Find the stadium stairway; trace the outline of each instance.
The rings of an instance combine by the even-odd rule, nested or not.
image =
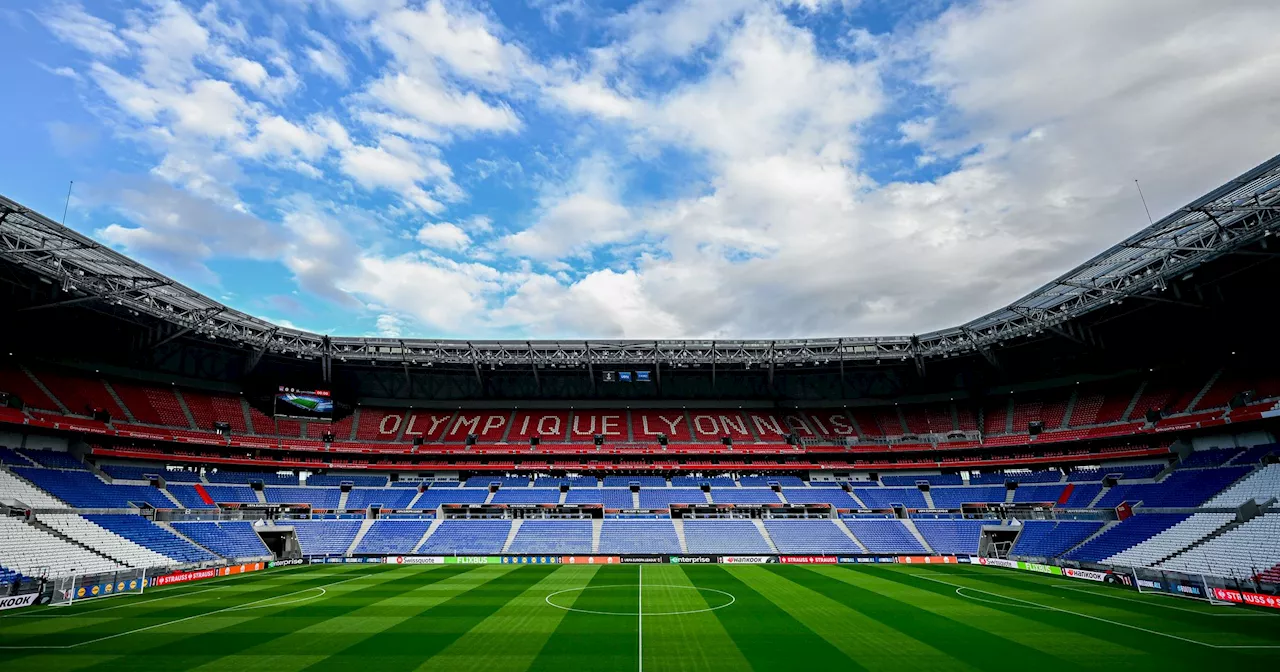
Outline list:
[[[758,518],[753,518],[752,521],[768,545],[772,553],[779,553],[778,548],[776,544],[770,536],[767,529],[764,524],[763,520]]]
[[[137,424],[136,418],[132,414],[131,410],[125,405],[123,400],[118,394],[110,382],[104,379],[102,384],[116,405],[124,412],[126,421]]]
[[[1092,500],[1090,502],[1086,508],[1094,508],[1097,504],[1100,501],[1104,498],[1111,489],[1111,486],[1106,486],[1104,485],[1099,492],[1096,497]]]
[[[67,543],[74,545],[98,556],[119,564],[124,565],[125,563],[117,561],[101,551],[86,544],[41,521],[34,517],[30,520],[23,521],[28,525],[57,538]]]
[[[346,506],[350,495],[350,491],[348,490],[340,493],[339,501],[337,507],[338,510],[342,511],[346,510]]]
[[[264,489],[254,489],[255,495],[259,503],[263,504],[267,504],[269,502],[266,498]]]
[[[522,519],[515,519],[512,525],[508,535],[502,547],[502,552],[506,553],[515,539],[522,522]]]
[[[414,549],[417,553],[427,541],[436,531],[444,520],[443,518],[434,518],[425,534]]]
[[[363,520],[359,530],[353,539],[352,543],[347,549],[344,555],[351,556],[369,530],[375,521],[375,519],[367,519]]]
[[[867,509],[871,508],[866,505],[855,493],[851,488],[847,493],[851,499],[855,501],[859,508],[863,509]]]
[[[867,548],[849,529],[845,524],[843,520],[837,517],[831,520],[835,525],[839,529],[857,545],[863,553],[869,553]]]
[[[640,509],[640,498],[638,492],[631,492],[632,504],[632,509]],[[683,536],[682,538],[682,547],[683,545]]]
[[[189,537],[183,534],[166,521],[155,520],[154,523],[177,537],[206,552],[215,558],[221,558],[218,554],[214,553],[204,546],[193,540]]]
[[[936,553],[911,520],[910,518],[902,518],[900,521],[916,539],[929,554]],[[927,497],[929,493],[924,493]]]
[[[926,504],[926,508],[932,509],[937,508],[934,503],[931,491],[922,491],[922,495],[924,499]]]
[[[673,518],[673,523],[679,543],[680,549],[682,553],[688,553],[688,546],[683,524],[683,519]]]
[[[592,535],[591,552],[595,554],[599,553],[600,545],[603,523],[603,519],[592,519]]]
[[[177,400],[177,404],[188,424],[188,428],[193,429],[198,429],[198,426],[182,394],[180,389],[174,388],[173,392]]]
[[[414,509],[419,499],[423,496],[424,492],[418,492],[413,498],[410,502],[405,508],[408,509]]]
[[[1060,553],[1059,557],[1065,556],[1095,539],[1120,524],[1121,521],[1115,520],[1107,522],[1094,533],[1073,546]]]

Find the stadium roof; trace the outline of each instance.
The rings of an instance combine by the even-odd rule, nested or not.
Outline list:
[[[1280,156],[1276,156],[1176,211],[1010,305],[959,326],[919,335],[771,340],[700,340],[474,341],[333,337],[282,327],[225,306],[97,242],[0,195],[0,259],[28,270],[59,289],[67,297],[39,307],[100,303],[178,324],[178,335],[192,334],[225,339],[264,353],[330,360],[465,365],[595,365],[693,364],[754,365],[932,358],[987,351],[1008,340],[1049,330],[1070,334],[1072,319],[1134,296],[1159,301],[1169,282],[1185,277],[1204,263],[1263,240],[1280,228]]]

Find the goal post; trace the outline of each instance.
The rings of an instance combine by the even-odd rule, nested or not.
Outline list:
[[[82,601],[131,594],[142,594],[145,590],[147,579],[147,569],[135,568],[115,572],[88,574],[75,574],[53,579],[54,589],[50,604],[56,606],[68,606]]]

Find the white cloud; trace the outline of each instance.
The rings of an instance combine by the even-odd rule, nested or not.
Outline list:
[[[415,240],[428,247],[449,251],[458,251],[466,249],[470,244],[470,238],[462,228],[455,224],[447,223],[426,224],[415,234]]]
[[[431,213],[441,212],[444,206],[437,197],[447,200],[459,198],[459,189],[452,182],[450,168],[440,160],[431,146],[414,144],[394,136],[384,136],[376,147],[356,145],[342,151],[340,164],[343,172],[367,189],[387,188],[401,195],[407,203]],[[423,183],[431,183],[433,187],[430,192],[423,187]]]
[[[348,63],[339,46],[332,40],[313,30],[308,30],[307,34],[308,38],[315,46],[305,48],[304,52],[312,67],[340,84],[345,85],[349,83]]]
[[[128,52],[128,46],[116,33],[116,27],[110,22],[86,13],[80,4],[63,4],[55,6],[53,10],[40,17],[47,28],[62,40],[99,57],[119,56]]]
[[[506,104],[490,105],[473,92],[463,92],[451,89],[439,81],[431,81],[401,73],[382,77],[369,87],[368,95],[384,107],[423,124],[423,130],[408,134],[423,137],[435,138],[446,134],[449,129],[499,132],[516,130],[521,125],[514,112]],[[401,126],[406,130],[412,126]],[[376,123],[380,118],[374,117]]]

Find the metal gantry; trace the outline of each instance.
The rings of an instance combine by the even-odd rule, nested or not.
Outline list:
[[[1048,331],[1085,343],[1092,337],[1072,321],[1098,308],[1128,300],[1188,302],[1167,296],[1169,290],[1203,264],[1230,253],[1251,254],[1280,228],[1280,159],[1279,155],[1146,228],[1075,269],[1008,306],[960,326],[915,336],[859,337],[771,340],[721,340],[469,341],[332,337],[285,328],[231,309],[13,201],[0,196],[0,259],[29,271],[59,289],[63,298],[25,309],[31,311],[62,305],[99,302],[167,321],[181,328],[175,337],[189,334],[224,339],[252,350],[256,359],[267,353],[323,360],[362,363],[396,363],[405,367],[443,365],[470,366],[480,378],[482,368],[523,367],[534,370],[559,368],[736,366],[767,368],[771,373],[779,367],[862,362],[914,361],[921,370],[926,360],[975,352],[998,366],[993,350],[1010,340]]]

